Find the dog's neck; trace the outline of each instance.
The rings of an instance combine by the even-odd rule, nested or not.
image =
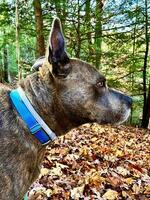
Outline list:
[[[36,72],[20,82],[20,85],[25,92],[26,95],[30,101],[34,108],[42,118],[52,131],[54,131],[57,136],[64,134],[68,131],[76,125],[72,124],[62,104],[57,92],[57,88],[55,84],[55,81],[53,77],[50,72],[49,72],[42,77],[40,73]]]

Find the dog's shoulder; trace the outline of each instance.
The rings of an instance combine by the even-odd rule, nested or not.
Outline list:
[[[12,108],[9,96],[9,94],[12,89],[12,88],[7,85],[1,84],[0,82],[0,129],[1,129],[5,130],[5,127],[7,130],[9,126],[11,126],[12,122],[11,124],[13,117],[14,119],[14,115],[12,111]],[[1,133],[1,130],[0,131]]]
[[[6,108],[8,107],[3,105],[7,104],[6,105],[9,103],[9,94],[12,89],[12,88],[7,85],[5,85],[1,83],[0,84],[0,110],[3,106],[6,107]]]
[[[4,84],[0,83],[0,99],[1,97],[2,96],[6,94],[11,91],[12,87]]]

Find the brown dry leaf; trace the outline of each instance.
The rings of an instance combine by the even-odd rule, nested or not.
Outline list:
[[[115,153],[116,157],[121,157],[125,155],[123,151],[119,150],[115,150],[117,151]]]
[[[64,190],[60,187],[55,185],[52,192],[53,195],[58,194],[59,194]]]
[[[57,176],[61,176],[62,174],[62,172],[61,167],[57,166],[58,167],[53,167],[50,172],[51,175]]]
[[[118,192],[110,189],[102,196],[105,200],[114,200],[118,198]]]
[[[67,147],[65,148],[61,148],[59,152],[60,155],[63,156],[68,154],[69,150],[69,148]]]
[[[52,189],[47,189],[45,192],[45,195],[46,193],[47,197],[50,197],[51,196],[53,192],[52,193]]]
[[[47,200],[46,196],[43,192],[40,191],[36,192],[36,193],[31,195],[30,198],[30,200]]]
[[[67,160],[76,160],[80,158],[80,156],[75,154],[67,154],[66,157]]]
[[[117,173],[122,175],[123,176],[130,175],[130,171],[125,168],[121,166],[118,166],[116,169]]]
[[[89,178],[89,185],[95,187],[99,188],[104,180],[106,180],[102,177],[100,177],[99,173],[95,172],[97,173],[92,174]]]
[[[72,189],[71,192],[71,198],[73,198],[75,200],[80,200],[78,199],[82,196],[84,188],[84,184],[83,186],[77,187]]]
[[[134,184],[132,188],[134,193],[137,194],[140,192],[140,185]]]
[[[150,195],[150,185],[147,186],[143,189],[145,189],[144,194],[146,194]]]
[[[137,170],[142,173],[143,173],[143,169],[139,166],[135,164],[129,163],[129,165],[128,166],[133,169]]]
[[[130,177],[123,180],[129,185],[133,183],[134,181],[134,179]]]
[[[98,141],[98,138],[96,137],[94,137],[90,139],[92,140],[90,141],[94,142]]]
[[[41,176],[45,176],[45,175],[49,174],[50,170],[46,168],[41,168],[40,173]]]
[[[89,149],[85,147],[83,147],[82,149],[81,147],[80,154],[78,155],[86,157],[89,155]]]
[[[108,183],[109,181],[111,185],[115,187],[116,187],[120,186],[123,182],[124,181],[120,178],[122,177],[110,177],[112,176],[108,177]]]
[[[123,191],[122,192],[122,197],[127,198],[128,196],[127,192]]]
[[[56,163],[56,168],[62,168],[60,169],[69,168],[68,166],[60,163]]]

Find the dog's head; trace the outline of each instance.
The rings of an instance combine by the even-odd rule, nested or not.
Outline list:
[[[49,39],[48,51],[46,57],[38,60],[34,65],[37,68],[41,66],[45,60],[52,66],[52,74],[55,80],[56,88],[58,96],[70,119],[71,119],[79,124],[86,122],[111,123],[120,123],[124,122],[129,117],[130,111],[132,101],[130,97],[124,94],[117,90],[111,89],[107,86],[107,82],[105,77],[97,71],[94,67],[87,63],[83,61],[76,59],[69,58],[65,50],[65,44],[64,37],[62,32],[60,20],[57,17],[53,22],[51,33]]]

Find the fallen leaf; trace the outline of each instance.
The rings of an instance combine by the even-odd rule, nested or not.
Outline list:
[[[84,186],[79,186],[81,187],[77,187],[71,190],[71,198],[73,198],[75,200],[79,200],[79,199],[82,195],[83,194]]]
[[[114,200],[118,198],[118,192],[110,189],[102,196],[105,200]]]
[[[130,175],[130,172],[125,168],[121,166],[118,166],[116,169],[117,173],[118,173],[124,176],[129,175]]]
[[[43,176],[48,174],[50,170],[46,168],[41,168],[40,172],[40,176],[41,174]]]
[[[140,192],[140,186],[136,184],[134,184],[132,188],[134,193],[137,194]]]
[[[134,181],[134,179],[130,177],[131,178],[127,178],[123,180],[129,185],[133,183]]]
[[[108,183],[109,181],[111,185],[115,187],[116,187],[120,186],[123,182],[121,178],[122,177],[110,177],[112,176],[108,177]]]

